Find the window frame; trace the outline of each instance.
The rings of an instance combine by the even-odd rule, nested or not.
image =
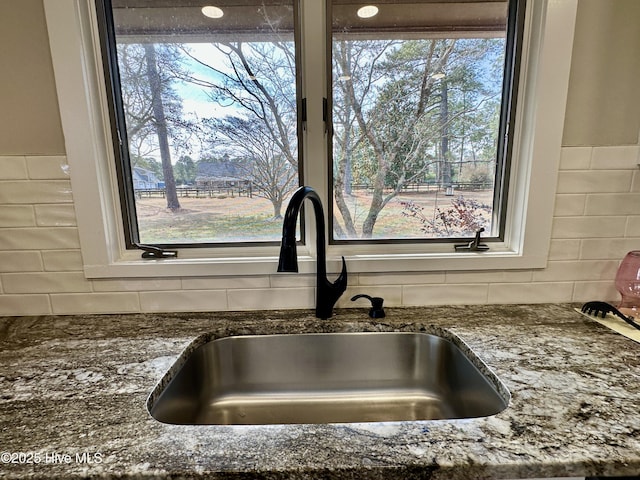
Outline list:
[[[500,119],[498,127],[496,153],[498,157],[494,179],[493,208],[493,221],[498,223],[498,235],[485,235],[482,240],[492,242],[503,242],[505,235],[505,224],[507,220],[507,207],[509,188],[509,177],[513,147],[513,135],[508,133],[515,130],[515,112],[517,112],[517,94],[519,86],[517,81],[519,77],[527,0],[509,1],[505,35],[505,51]],[[327,41],[326,48],[328,78],[327,113],[327,138],[329,197],[333,199],[334,181],[332,167],[334,161],[333,150],[333,135],[334,131],[333,120],[333,43],[332,4],[331,0],[326,0]],[[329,201],[328,205],[330,225],[328,229],[330,245],[369,244],[401,244],[444,243],[453,248],[453,244],[468,242],[469,238],[450,237],[400,238],[339,239],[334,236],[335,231],[331,227],[335,209],[333,201]]]
[[[351,273],[545,268],[547,261],[551,233],[557,173],[559,164],[577,1],[528,0],[527,5],[516,116],[513,135],[514,147],[505,235],[504,241],[492,243],[490,252],[454,252],[450,244],[352,245],[327,245],[330,272],[339,272],[339,257],[344,255]],[[181,249],[178,258],[165,260],[141,260],[139,251],[127,250],[123,238],[113,150],[110,130],[107,95],[103,79],[96,13],[92,0],[44,0],[53,63],[85,272],[87,278],[178,276],[264,275],[276,273],[278,246],[266,246]],[[312,40],[324,34],[324,23],[316,20],[325,16],[322,2],[303,0],[301,16],[307,35],[302,38],[302,58],[304,77],[301,95],[307,99],[307,122],[302,145],[306,183],[317,190],[326,206],[329,196],[329,166],[322,118],[323,98],[327,99],[325,41]],[[309,221],[305,233],[305,245],[299,249],[300,271],[308,273],[315,271],[314,244],[315,226]]]
[[[140,245],[158,247],[163,249],[216,248],[225,247],[268,246],[280,245],[278,240],[249,241],[191,242],[172,243],[166,242],[150,243],[140,241],[140,232],[133,180],[132,167],[127,129],[127,121],[121,94],[121,82],[117,53],[118,39],[111,0],[94,0],[96,12],[98,34],[100,42],[98,46],[102,53],[102,68],[106,89],[110,119],[111,135],[115,158],[119,199],[123,224],[122,233],[127,250],[135,251]],[[298,0],[292,0],[293,8],[293,35],[295,52],[296,116],[298,163],[297,178],[300,186],[304,178],[303,137],[301,133],[304,127],[302,90],[300,60],[300,17]]]

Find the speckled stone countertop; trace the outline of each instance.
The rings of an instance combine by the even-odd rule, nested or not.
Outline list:
[[[571,305],[500,306],[389,309],[383,321],[370,321],[365,309],[341,310],[329,321],[316,320],[310,311],[37,317],[0,317],[0,478],[71,478],[372,479],[469,479],[639,475],[640,471],[640,345],[575,312]],[[417,331],[430,324],[457,334],[502,380],[512,394],[510,407],[495,416],[466,420],[310,425],[228,426],[189,426],[161,424],[146,411],[147,396],[184,349],[200,334],[227,335],[338,331]]]

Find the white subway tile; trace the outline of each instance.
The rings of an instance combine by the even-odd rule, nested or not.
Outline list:
[[[0,205],[0,228],[17,227],[30,227],[36,225],[34,210],[33,206],[29,205]]]
[[[441,271],[435,272],[422,272],[400,273],[396,272],[390,273],[363,273],[359,274],[359,283],[361,286],[372,285],[415,285],[440,283],[444,283],[446,279],[445,272]]]
[[[26,161],[29,178],[34,179],[69,179],[69,167],[65,156],[27,156]]]
[[[610,259],[611,260],[622,260],[626,253],[632,250],[640,249],[640,238],[615,238],[613,239],[586,239],[582,241],[582,245],[580,258],[584,260]]]
[[[316,283],[316,274],[286,273],[277,273],[269,275],[270,285],[273,288],[305,287],[315,287]],[[349,274],[348,280],[350,285],[352,285],[354,275]]]
[[[640,169],[636,169],[632,174],[632,181],[631,192],[640,192]],[[639,161],[640,163],[640,158]]]
[[[34,228],[8,228],[0,229],[0,250],[34,250],[76,249],[80,248],[79,238],[77,228],[71,227],[38,227]]]
[[[550,242],[550,248],[548,258],[550,260],[576,260],[580,258],[581,239],[555,239]]]
[[[570,302],[572,298],[573,286],[573,282],[544,282],[540,283],[504,284],[489,284],[488,303],[493,304],[518,304],[541,303],[559,303]]]
[[[140,291],[156,291],[181,290],[181,280],[178,278],[136,278],[134,279],[93,279],[93,289],[97,292]]]
[[[240,289],[227,291],[228,304],[229,310],[260,310],[283,309],[311,308],[315,307],[315,288],[292,288],[272,289],[258,289],[246,290]]]
[[[591,163],[592,147],[563,147],[561,151],[560,170],[579,170],[588,169]]]
[[[36,219],[38,226],[76,226],[77,222],[76,223],[75,207],[71,204],[65,204],[61,205],[57,204],[51,204],[49,205],[36,205],[35,207]]]
[[[229,277],[212,277],[208,278],[200,277],[187,277],[182,279],[182,288],[186,290],[192,289],[195,290],[215,290],[241,288],[269,288],[269,276],[248,276],[244,277],[240,276],[235,277],[231,276]]]
[[[87,280],[81,272],[35,272],[33,273],[8,273],[2,275],[4,290],[7,293],[61,293],[65,292],[72,293],[88,292],[92,291],[91,282]]]
[[[619,301],[620,296],[615,287],[614,280],[608,281],[576,282],[575,285],[572,301],[575,302],[600,301],[607,301],[615,304]]]
[[[627,217],[621,216],[616,216],[610,217],[601,216],[597,217],[559,217],[553,219],[552,239],[564,239],[571,238],[575,239],[594,238],[608,238],[623,237],[627,228]]]
[[[626,236],[627,237],[640,237],[640,216],[630,216],[627,220],[627,225],[625,231],[625,235],[620,235],[620,237]]]
[[[597,194],[587,195],[585,210],[585,215],[591,215],[595,216],[602,215],[629,215],[640,214],[640,193],[624,193],[610,194]]]
[[[586,195],[584,194],[558,194],[555,198],[555,203],[554,216],[558,217],[563,216],[579,216],[584,214]]]
[[[26,315],[44,315],[51,314],[52,311],[48,295],[40,294],[42,295],[0,295],[0,315],[9,315],[13,316]]]
[[[26,272],[43,271],[43,263],[40,252],[34,251],[9,251],[7,252],[0,252],[0,272],[6,273],[9,272]]]
[[[141,310],[145,312],[169,312],[210,311],[228,310],[226,292],[223,290],[175,290],[177,291],[155,292],[139,292]]]
[[[445,285],[406,285],[402,287],[403,295],[403,305],[408,306],[437,305],[485,304],[487,301],[488,285],[484,284],[447,284]]]
[[[532,270],[497,270],[493,271],[452,271],[446,273],[446,284],[490,283],[512,282],[521,283],[531,281],[532,277]]]
[[[0,180],[11,180],[28,179],[25,157],[21,156],[0,156]]]
[[[622,169],[633,170],[637,168],[638,158],[640,150],[640,146],[607,146],[603,147],[594,147],[593,150],[591,169],[611,170]]]
[[[80,250],[51,250],[49,251],[41,251],[44,264],[44,269],[47,271],[83,271],[83,265],[82,256]]]
[[[622,170],[608,171],[594,171],[596,170],[584,171],[560,171],[558,174],[557,194],[588,193],[621,193],[630,191],[632,176],[630,172]]]
[[[53,313],[62,315],[73,314],[90,314],[113,313],[135,313],[140,311],[140,305],[137,293],[121,293],[67,293],[53,294],[49,295],[51,301]]]
[[[72,195],[70,182],[66,180],[32,180],[28,181],[3,181],[0,185],[0,204],[31,204],[54,203],[72,203]]]
[[[580,261],[549,261],[546,269],[540,270],[535,270],[533,274],[533,282],[556,282],[561,281],[592,280],[602,280],[614,278],[618,267],[618,260],[582,260]]]

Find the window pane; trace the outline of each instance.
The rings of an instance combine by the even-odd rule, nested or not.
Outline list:
[[[294,1],[226,1],[203,9],[204,2],[181,0],[113,0],[112,8],[122,111],[124,152],[124,176],[130,183],[128,208],[135,242],[150,244],[184,244],[277,241],[281,238],[281,224],[272,220],[280,217],[288,196],[298,185],[297,93]]]
[[[361,10],[367,3],[348,0],[334,0],[332,10],[332,106],[333,205],[334,239],[394,239],[401,240],[470,237],[481,227],[494,236],[498,233],[497,215],[502,194],[493,190],[502,161],[500,133],[508,5],[506,1],[425,1],[401,2],[386,0]]]

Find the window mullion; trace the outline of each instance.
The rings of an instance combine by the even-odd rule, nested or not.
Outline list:
[[[302,46],[302,83],[303,95],[307,100],[307,119],[306,128],[304,132],[304,151],[303,182],[316,190],[325,206],[325,221],[328,226],[327,207],[329,199],[328,190],[328,183],[329,168],[327,157],[327,147],[325,133],[325,125],[323,119],[323,102],[327,94],[327,75],[324,60],[327,56],[325,22],[317,20],[325,18],[325,2],[316,0],[301,0]],[[315,254],[315,225],[313,221],[305,221],[305,242],[311,254]]]

